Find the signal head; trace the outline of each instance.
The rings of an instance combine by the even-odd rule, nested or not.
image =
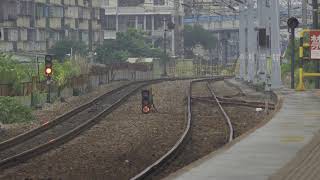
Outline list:
[[[143,90],[141,91],[142,99],[142,113],[146,114],[150,112],[152,103],[151,94],[150,90]]]
[[[145,100],[145,98],[149,98],[150,94],[150,91],[148,90],[142,90],[141,94],[142,92],[142,96]]]
[[[53,70],[52,66],[53,66],[52,60],[52,56],[50,55],[46,55],[45,58],[45,75],[48,77],[52,75]]]
[[[298,27],[299,26],[299,22],[297,18],[293,17],[292,17],[288,19],[287,23],[288,27],[293,29]]]
[[[45,62],[48,63],[50,62],[51,64],[52,60],[52,56],[50,55],[45,55]]]

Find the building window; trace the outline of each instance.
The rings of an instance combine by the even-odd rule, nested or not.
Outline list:
[[[128,16],[128,24],[127,22],[128,28],[135,28],[136,16],[131,15],[133,16]]]
[[[165,0],[153,0],[155,6],[156,5],[165,5]]]
[[[63,7],[55,6],[51,6],[49,10],[50,17],[54,17],[61,18],[64,16],[64,11]]]
[[[123,32],[127,31],[128,27],[128,16],[124,15],[122,16],[118,16],[118,27],[119,25],[118,30]]]
[[[154,15],[154,29],[157,30],[163,30],[164,28],[164,16],[160,15]]]
[[[270,7],[270,0],[266,0],[266,7]]]
[[[144,29],[144,16],[140,16],[142,15],[138,16],[138,27],[136,28],[140,29]]]
[[[106,16],[106,29],[109,30],[116,30],[116,16],[112,15],[110,16]]]
[[[146,29],[148,30],[152,30],[152,15],[147,15],[146,18]]]
[[[144,0],[118,0],[118,6],[121,7],[136,6],[140,6],[138,5],[144,4]]]
[[[109,6],[109,0],[104,0],[103,3],[104,6]]]

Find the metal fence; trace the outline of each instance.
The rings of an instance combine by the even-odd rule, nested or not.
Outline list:
[[[68,79],[66,85],[63,86],[66,88],[73,89],[82,93],[89,91],[97,87],[102,84],[106,84],[111,81],[128,80],[143,80],[152,79],[153,77],[152,71],[143,71],[121,70],[115,70],[111,76],[110,71],[105,71],[104,73],[96,74],[98,73],[89,74],[85,74],[75,77]],[[0,96],[30,96],[32,92],[35,88],[37,92],[44,93],[48,91],[46,81],[41,82],[36,82],[34,89],[32,82],[25,82],[21,83],[17,86],[10,84],[0,84]],[[57,94],[58,88],[58,84],[54,81],[52,84],[52,92]]]

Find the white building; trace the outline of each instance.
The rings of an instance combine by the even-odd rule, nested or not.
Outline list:
[[[132,1],[124,0],[104,0],[104,6],[106,15],[104,25],[104,39],[116,39],[116,32],[122,32],[127,31],[128,28],[133,28],[142,30],[146,32],[150,36],[150,41],[154,47],[159,47],[163,48],[164,31],[166,24],[170,21],[175,24],[175,30],[167,30],[167,49],[168,53],[172,56],[178,56],[183,54],[183,42],[182,35],[183,23],[183,19],[184,13],[182,3],[183,0],[130,0]]]

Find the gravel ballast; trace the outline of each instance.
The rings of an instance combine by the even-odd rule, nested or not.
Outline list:
[[[146,115],[141,113],[141,98],[140,91],[131,97],[127,101],[98,124],[93,127],[76,138],[56,149],[52,150],[47,153],[30,160],[23,164],[7,170],[0,174],[0,179],[78,179],[100,179],[117,180],[128,179],[138,173],[158,159],[168,151],[176,142],[182,134],[186,126],[186,94],[190,81],[173,81],[156,84],[151,86],[154,94],[154,102],[158,112],[154,112]],[[216,105],[198,101],[193,101],[193,120],[191,138],[184,151],[160,174],[153,179],[160,179],[223,146],[227,143],[228,136],[227,132],[228,128]],[[236,106],[228,106],[224,108],[229,115],[235,130],[235,138],[255,127],[267,118],[267,114],[255,112],[255,108],[242,107]],[[246,100],[246,97],[239,96],[239,90],[220,81],[212,84],[218,96],[230,96]],[[210,95],[204,82],[194,84],[192,95],[198,97],[208,97]],[[255,99],[263,100],[262,96]]]
[[[70,97],[65,99],[66,102],[57,101],[52,104],[45,104],[43,108],[38,110],[33,111],[33,115],[35,116],[36,120],[32,122],[6,125],[1,125],[0,134],[0,142],[8,139],[23,133],[37,127],[46,122],[50,121],[63,114],[89,101],[110,91],[130,82],[128,81],[118,81],[120,82],[115,82],[108,84],[102,85],[93,91],[87,94],[80,96],[76,96]]]
[[[178,170],[222,147],[228,143],[229,129],[226,122],[217,105],[206,102],[204,102],[193,99],[192,104],[192,116],[191,137],[184,149],[171,164],[164,168],[162,172],[154,177],[152,179],[161,179]],[[230,106],[223,106],[223,107],[230,118],[234,131],[234,139],[254,128],[264,121],[269,116],[262,112],[258,113],[252,108],[237,106]],[[230,86],[223,81],[218,81],[210,83],[214,90],[217,96],[224,97],[222,96],[231,97],[238,99],[247,100],[247,97],[242,95],[239,89]],[[207,82],[198,82],[193,85],[192,97],[210,97],[211,95],[207,88]],[[250,100],[263,100],[263,95],[259,96],[250,96]]]
[[[178,81],[176,82],[166,82],[152,85],[154,100],[156,107],[159,112],[155,112],[145,115],[141,113],[141,98],[140,92],[130,98],[126,103],[122,105],[103,120],[85,133],[59,148],[50,151],[14,168],[8,169],[0,176],[0,179],[20,179],[27,178],[38,179],[42,178],[63,179],[127,179],[133,176],[160,157],[170,149],[181,135],[184,130],[186,125],[185,116],[185,96],[189,81]]]

